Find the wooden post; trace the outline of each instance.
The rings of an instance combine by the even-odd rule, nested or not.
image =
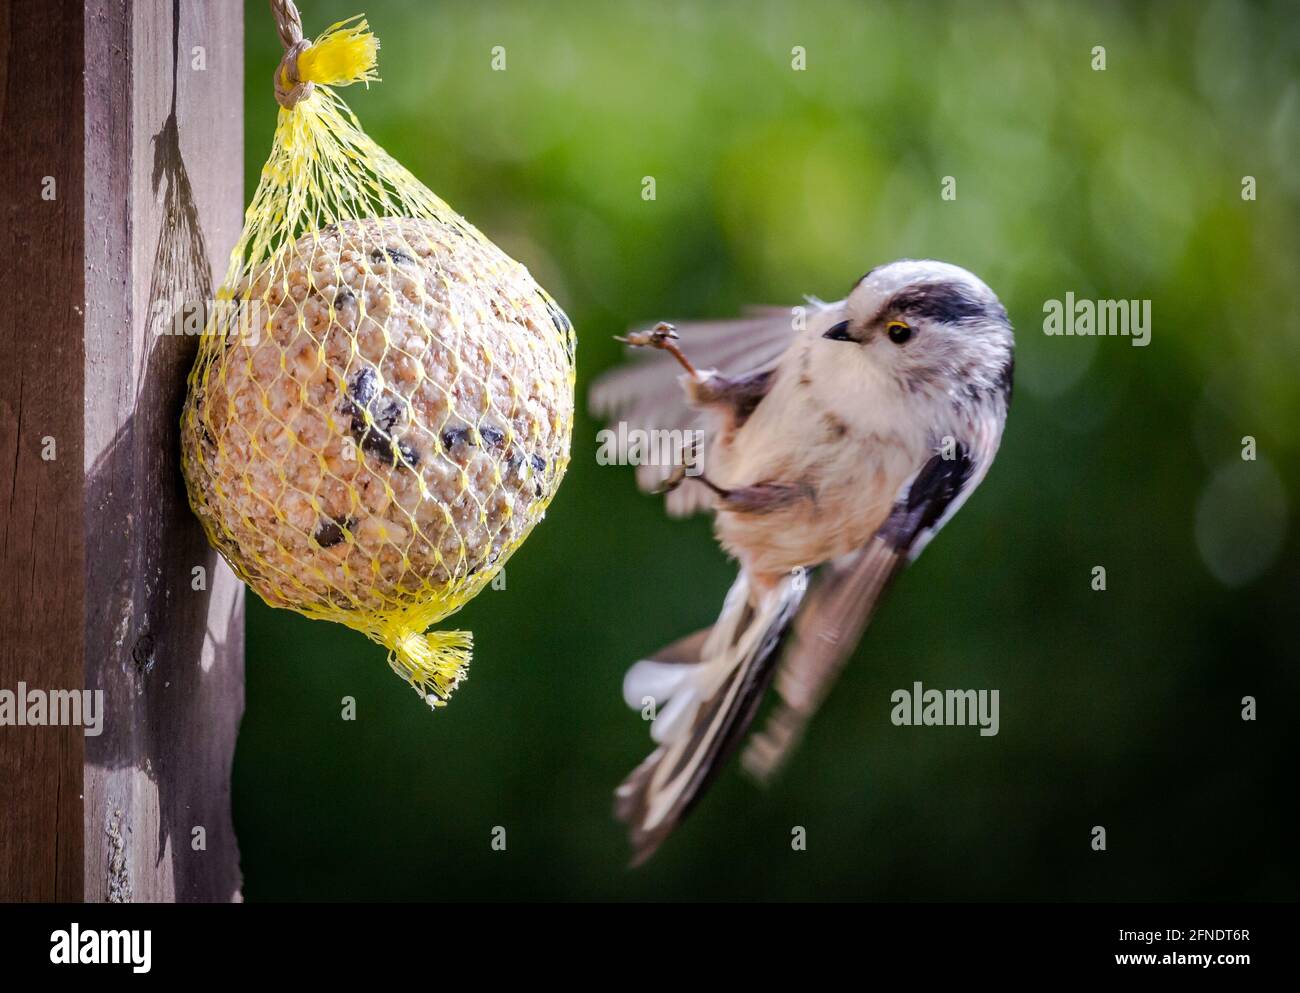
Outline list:
[[[243,700],[242,587],[208,547],[187,503],[178,465],[178,419],[198,336],[183,321],[211,301],[242,222],[242,4],[191,0],[0,0],[0,60],[4,60],[3,173],[9,223],[3,259],[8,304],[0,314],[0,502],[9,508],[0,526],[0,688],[89,689],[103,692],[103,732],[95,737],[69,727],[0,727],[0,900],[238,900],[240,881],[230,805],[230,771]],[[41,199],[46,176],[54,178],[55,199]]]

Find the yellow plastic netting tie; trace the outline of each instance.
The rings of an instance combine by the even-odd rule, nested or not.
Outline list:
[[[389,664],[396,673],[422,693],[432,706],[443,706],[445,700],[464,678],[471,657],[472,633],[465,631],[436,631],[425,634],[409,631],[392,636]]]
[[[377,81],[377,55],[379,47],[378,39],[370,33],[367,21],[359,16],[337,23],[327,29],[297,57],[298,75],[302,81],[333,86],[345,86],[360,82]]]

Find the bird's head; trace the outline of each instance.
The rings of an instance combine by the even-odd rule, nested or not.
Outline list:
[[[907,392],[963,398],[987,394],[1010,396],[1014,340],[1007,314],[994,292],[978,277],[957,265],[931,260],[902,260],[876,267],[860,279],[844,300],[826,310],[820,335],[824,359],[852,366],[864,361],[876,372],[892,379]]]

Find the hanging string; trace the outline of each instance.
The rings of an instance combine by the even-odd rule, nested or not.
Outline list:
[[[292,0],[270,0],[270,5],[284,53],[274,75],[274,87],[276,100],[283,108],[290,109],[312,92],[313,84],[300,78],[298,63],[299,56],[311,45],[303,37],[301,16]]]

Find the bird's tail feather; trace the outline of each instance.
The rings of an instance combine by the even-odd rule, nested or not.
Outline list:
[[[701,631],[632,666],[624,680],[625,701],[652,721],[651,736],[659,745],[623,782],[616,791],[615,814],[629,826],[634,866],[649,857],[695,804],[746,731],[771,680],[780,644],[803,598],[802,584],[787,576],[773,588],[757,591],[743,571],[730,591],[720,617],[712,628]]]

